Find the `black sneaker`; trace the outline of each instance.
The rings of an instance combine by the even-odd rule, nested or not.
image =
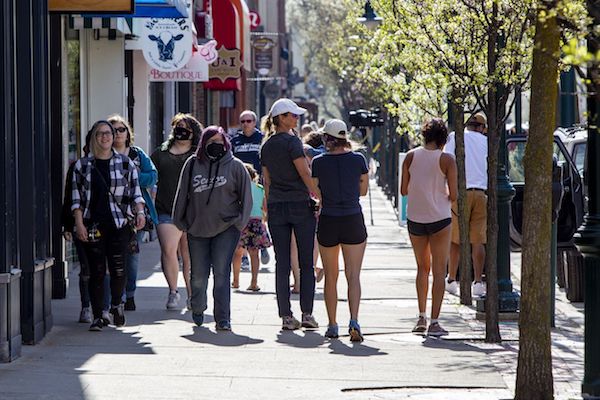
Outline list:
[[[115,326],[119,327],[124,325],[125,323],[124,308],[123,302],[117,306],[112,306],[110,312],[113,316],[113,321]]]
[[[135,300],[134,302],[134,297],[127,297],[124,306],[124,310],[127,311],[135,311],[136,309]]]
[[[89,329],[89,331],[102,331],[104,324],[103,320],[100,318],[96,318],[90,326]]]

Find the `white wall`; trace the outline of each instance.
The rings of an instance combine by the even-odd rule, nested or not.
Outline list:
[[[133,129],[135,133],[135,145],[139,146],[148,154],[150,147],[149,122],[149,101],[150,95],[149,91],[148,72],[149,67],[145,60],[141,50],[133,50],[133,66],[134,70],[133,75],[134,80],[133,84],[134,96]]]
[[[86,59],[85,77],[81,76],[82,82],[87,82],[87,96],[81,101],[85,103],[85,113],[87,117],[87,123],[90,125],[97,120],[106,119],[109,115],[117,113],[125,116],[126,109],[124,75],[124,39],[117,37],[114,41],[103,37],[96,41],[93,37],[93,30],[81,31],[85,36],[87,50],[83,54]],[[83,126],[82,132],[87,132],[89,126]]]

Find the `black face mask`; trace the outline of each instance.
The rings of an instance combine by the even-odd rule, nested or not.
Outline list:
[[[174,138],[178,140],[188,140],[191,138],[192,132],[187,129],[183,127],[175,127],[174,130]]]
[[[209,159],[213,161],[219,160],[226,154],[226,150],[224,144],[214,142],[207,145],[205,149],[205,152]]]

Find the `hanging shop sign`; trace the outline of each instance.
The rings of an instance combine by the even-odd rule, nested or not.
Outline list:
[[[249,14],[250,23],[250,27],[253,31],[254,30],[260,26],[261,22],[261,18],[258,12],[254,11],[250,11]]]
[[[227,49],[221,46],[218,50],[218,57],[209,67],[209,75],[211,79],[218,79],[222,82],[225,82],[228,78],[237,79],[241,77],[240,69],[242,65],[240,57],[241,53],[239,49]]]
[[[91,12],[114,13],[130,14],[134,12],[135,4],[135,0],[48,0],[48,12],[73,13],[87,13]]]
[[[190,19],[186,18],[152,18],[143,20],[143,28],[140,37],[140,42],[143,52],[144,58],[151,68],[164,72],[170,72],[178,70],[184,67],[188,62],[192,55],[193,37]]]
[[[265,76],[269,74],[273,68],[273,48],[275,47],[275,43],[272,39],[264,37],[255,38],[252,44],[254,55],[254,68],[258,73],[260,75]]]
[[[168,81],[185,82],[205,82],[209,80],[209,64],[199,52],[195,52],[185,66],[179,70],[166,72],[155,69],[150,69],[148,77],[150,82],[164,82]]]

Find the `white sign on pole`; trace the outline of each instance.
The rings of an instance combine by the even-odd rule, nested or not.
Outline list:
[[[170,72],[178,70],[184,67],[188,62],[192,55],[193,36],[190,18],[150,18],[144,20],[140,40],[144,58],[151,68],[164,72]]]
[[[209,80],[209,64],[200,52],[195,52],[185,66],[178,70],[165,72],[154,68],[149,71],[148,78],[149,81],[167,81],[190,82],[205,82]]]

